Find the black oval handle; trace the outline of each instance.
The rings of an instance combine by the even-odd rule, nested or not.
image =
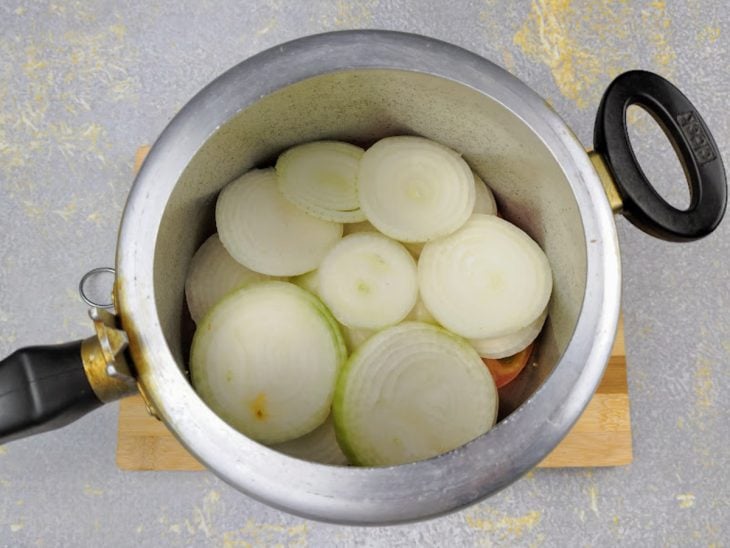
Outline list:
[[[28,347],[18,350],[0,362],[0,444],[24,437],[62,427],[103,404],[95,394],[87,378],[83,363],[81,350],[82,340],[61,345]]]
[[[710,234],[719,224],[725,213],[727,197],[727,186],[724,168],[716,145],[704,121],[693,105],[674,85],[654,73],[643,71],[631,71],[619,75],[609,86],[604,94],[597,113],[594,135],[594,149],[602,155],[611,173],[623,201],[623,214],[633,224],[651,235],[670,241],[692,241]],[[674,147],[686,173],[690,189],[691,203],[686,210],[677,209],[665,201],[654,188],[643,172],[635,156],[629,140],[626,116],[627,107],[634,104],[644,108],[659,124]]]

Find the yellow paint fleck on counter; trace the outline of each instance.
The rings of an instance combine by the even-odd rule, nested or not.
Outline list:
[[[88,484],[86,484],[83,489],[83,493],[88,496],[93,496],[97,497],[102,496],[104,495],[104,491],[100,489],[94,487]]]
[[[520,47],[526,55],[542,61],[550,68],[554,81],[564,96],[574,101],[579,108],[585,108],[587,104],[587,91],[594,86],[594,81],[601,70],[599,59],[588,50],[578,46],[578,42],[572,34],[575,22],[574,13],[571,7],[571,0],[534,0],[531,5],[531,9],[526,21],[513,37],[514,44]]]
[[[590,509],[596,516],[600,515],[598,507],[598,494],[596,486],[593,485],[589,487],[588,491],[590,503]]]
[[[215,521],[216,513],[221,507],[220,502],[221,496],[219,492],[215,490],[210,490],[203,498],[201,506],[194,506],[191,519],[185,519],[184,524],[188,533],[192,535],[202,531],[206,538],[213,538],[215,534]]]
[[[23,200],[22,203],[24,212],[26,216],[32,219],[38,219],[42,218],[45,214],[45,209],[29,200]]]
[[[0,456],[7,454],[7,450],[5,446],[1,445],[0,446]]]
[[[78,287],[66,287],[65,286],[64,291],[66,298],[73,302],[78,302],[79,296]]]
[[[720,38],[721,34],[721,30],[719,26],[708,25],[701,30],[698,34],[698,41],[702,43],[708,43],[713,44]]]
[[[684,494],[679,494],[675,497],[679,504],[679,507],[685,509],[693,507],[695,504],[695,495],[689,493]]]
[[[66,14],[66,10],[67,8],[65,5],[52,2],[52,3],[49,4],[48,9],[49,13],[56,15],[63,16]]]
[[[638,54],[647,44],[657,70],[671,74],[676,55],[667,37],[671,30],[671,21],[663,2],[655,1],[642,7],[634,3],[615,0],[575,4],[570,0],[533,0],[527,17],[513,37],[513,42],[527,57],[543,63],[549,68],[554,81],[561,94],[581,108],[592,107],[598,103],[606,83],[618,74],[639,63]],[[641,19],[640,36],[630,34],[631,26],[626,22]]]
[[[696,404],[699,408],[706,409],[713,407],[714,403],[714,388],[712,366],[712,362],[705,358],[699,358],[696,364],[693,386],[696,400]]]
[[[515,72],[515,61],[513,53],[508,49],[504,48],[502,52],[503,64],[506,69],[511,72]]]
[[[347,0],[336,0],[334,10],[334,15],[330,16],[326,15],[321,17],[321,23],[324,29],[335,28],[355,28],[368,26],[372,19],[372,7],[376,6],[378,2],[375,0],[356,2],[351,2]]]
[[[127,31],[127,29],[125,25],[121,23],[110,25],[109,30],[117,39],[121,40],[125,38]]]
[[[103,219],[103,215],[99,212],[95,211],[93,212],[87,216],[86,220],[94,223],[98,225],[102,224]]]
[[[184,523],[189,535],[191,535],[191,536],[195,534],[196,530],[194,526],[189,519],[185,518]]]
[[[14,523],[10,524],[10,529],[12,533],[16,533],[24,528],[24,523],[20,522],[18,523]]]
[[[271,19],[265,23],[262,27],[256,30],[255,34],[257,37],[262,36],[266,34],[273,29],[276,28],[277,24],[278,23],[276,19]]]
[[[306,522],[291,526],[261,522],[249,518],[244,527],[236,530],[224,532],[222,536],[222,545],[226,548],[234,548],[254,546],[266,546],[277,545],[294,547],[295,546],[308,546],[308,539],[309,527]]]
[[[78,207],[76,200],[72,200],[72,201],[68,203],[61,209],[54,210],[53,213],[58,215],[66,221],[70,220],[76,212]]]
[[[505,540],[509,535],[513,540],[521,538],[527,532],[533,529],[540,521],[542,517],[542,513],[536,510],[530,511],[524,515],[514,516],[510,516],[489,507],[485,507],[465,512],[465,520],[468,526],[474,530],[497,533],[501,533],[501,539]]]
[[[118,23],[99,28],[95,32],[73,31],[31,37],[21,50],[17,63],[0,63],[0,172],[13,181],[17,175],[17,168],[36,164],[39,155],[46,159],[51,153],[59,153],[69,160],[69,164],[76,164],[81,156],[105,163],[105,152],[111,148],[105,128],[98,124],[76,116],[92,110],[91,106],[98,97],[95,90],[100,89],[105,93],[104,99],[113,102],[138,101],[141,84],[129,67],[135,67],[139,56],[139,46],[131,43],[123,24]],[[19,48],[7,38],[0,36],[0,54]],[[74,6],[73,18],[79,18],[84,6]],[[23,84],[10,87],[4,82],[22,82]],[[56,114],[59,109],[66,116]]]
[[[649,8],[642,11],[641,15],[642,21],[642,27],[648,29],[648,35],[649,43],[653,46],[654,52],[653,59],[658,69],[663,71],[665,76],[671,77],[674,62],[676,59],[676,54],[666,35],[671,25],[671,21],[667,13],[666,4],[663,0],[655,0],[649,4]]]
[[[22,69],[25,75],[30,79],[36,78],[36,72],[46,69],[48,65],[46,61],[42,59],[44,54],[37,45],[31,43],[26,49],[26,62],[22,65]]]

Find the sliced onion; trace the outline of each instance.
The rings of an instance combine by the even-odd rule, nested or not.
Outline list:
[[[534,341],[541,331],[547,316],[547,307],[540,316],[533,322],[525,327],[518,330],[513,333],[493,338],[471,339],[469,341],[482,358],[499,359],[514,355],[526,348]]]
[[[220,242],[218,235],[214,234],[206,240],[196,252],[191,261],[188,271],[185,287],[186,298],[191,317],[196,323],[200,322],[206,313],[227,294],[250,283],[272,278],[250,270],[233,259]]]
[[[350,327],[377,329],[394,324],[404,319],[414,305],[418,294],[416,262],[402,245],[380,234],[364,232],[346,236],[328,253],[318,270],[320,296],[339,322]]]
[[[357,176],[360,159],[364,152],[361,148],[351,144],[335,141],[319,141],[308,143],[291,148],[279,156],[276,165],[279,189],[288,200],[310,214],[323,220],[347,223],[361,222],[367,219],[359,207]]]
[[[273,169],[251,170],[224,188],[219,197],[216,208],[216,222],[221,242],[235,260],[254,271],[275,276],[291,276],[305,273],[316,268],[329,250],[340,240],[342,233],[342,224],[324,221],[307,214],[286,200],[277,189],[277,178]]]
[[[493,193],[486,183],[474,172],[475,188],[475,202],[473,212],[475,214],[482,214],[497,215],[497,205]]]
[[[406,322],[376,333],[350,357],[338,381],[333,408],[335,427],[339,444],[352,463],[369,466],[389,466],[426,459],[454,449],[487,432],[495,423],[498,405],[497,391],[491,375],[473,348],[464,340],[439,327],[417,322]]]
[[[308,434],[294,440],[270,446],[271,448],[293,457],[307,461],[330,465],[347,465],[348,461],[337,442],[333,422],[330,414],[324,423]]]
[[[552,289],[552,276],[549,263],[543,251],[526,233],[510,223],[496,216],[476,214],[461,229],[451,235],[429,243],[424,248],[418,263],[420,295],[426,306],[440,324],[457,334],[469,338],[493,338],[514,333],[535,321],[546,308]]]
[[[307,434],[324,422],[330,410],[336,380],[346,355],[345,345],[336,323],[322,303],[309,293],[290,283],[275,281],[267,281],[250,285],[231,294],[213,308],[198,326],[192,342],[190,368],[192,382],[198,394],[217,414],[232,426],[253,439],[268,444],[284,442]]]
[[[361,159],[358,179],[360,205],[370,222],[380,231],[391,238],[404,242],[419,242],[428,241],[451,233],[464,224],[472,212],[475,200],[474,177],[469,167],[458,153],[442,145],[421,137],[401,136],[382,139],[367,150]]]

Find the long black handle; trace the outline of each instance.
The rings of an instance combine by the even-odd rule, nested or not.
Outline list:
[[[656,74],[644,71],[630,71],[619,76],[610,84],[601,101],[596,118],[594,137],[594,149],[602,155],[613,177],[623,201],[623,213],[630,222],[651,235],[671,241],[692,241],[706,236],[717,227],[726,212],[727,186],[725,173],[718,149],[704,121],[691,102],[672,84]],[[686,210],[677,209],[665,201],[656,191],[639,166],[630,144],[627,128],[626,113],[628,107],[634,104],[640,106],[652,115],[672,143],[686,173],[690,185],[691,203]]]
[[[102,404],[93,391],[85,373],[81,352],[82,340],[61,345],[28,347],[18,350],[0,362],[0,444],[67,425]]]

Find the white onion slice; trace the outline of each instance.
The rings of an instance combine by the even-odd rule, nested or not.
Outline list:
[[[481,357],[491,359],[500,359],[516,354],[524,349],[532,343],[541,331],[547,316],[547,307],[540,316],[535,321],[513,333],[493,338],[472,339],[468,340],[477,351]]]
[[[350,223],[365,221],[366,217],[359,207],[357,176],[360,159],[364,153],[363,149],[352,144],[335,141],[319,141],[308,143],[291,148],[280,155],[276,164],[279,189],[285,198],[308,213],[323,220]]]
[[[325,421],[330,409],[336,380],[346,355],[345,345],[336,323],[322,303],[314,296],[291,283],[276,281],[265,281],[248,286],[231,294],[213,308],[200,324],[194,336],[191,350],[190,371],[193,385],[200,396],[217,414],[232,426],[253,439],[268,444],[284,442],[307,434]]]
[[[338,324],[347,348],[349,352],[353,352],[377,331],[372,329],[352,327],[342,324]],[[319,269],[306,274],[292,278],[291,282],[319,297],[320,289],[320,282]],[[416,312],[416,308],[419,308],[418,313],[419,317],[428,312],[422,304],[420,308],[418,301],[409,315],[409,319],[415,319]]]
[[[471,170],[458,153],[442,145],[421,137],[400,136],[386,138],[377,142],[365,152],[361,160],[358,178],[360,206],[370,222],[380,231],[391,238],[404,242],[419,242],[428,241],[451,233],[464,224],[473,211],[475,196],[474,178]]]
[[[402,245],[380,234],[364,232],[346,236],[327,254],[318,270],[320,296],[339,322],[350,327],[377,329],[397,323],[405,318],[414,305],[418,296],[417,268],[414,260]]]
[[[348,465],[347,459],[337,442],[332,418],[330,414],[324,423],[308,434],[293,440],[271,446],[271,448],[293,457],[307,461],[330,465]]]
[[[418,263],[420,293],[425,305],[439,323],[456,334],[469,338],[493,338],[512,333],[527,326],[536,320],[544,310],[550,297],[552,288],[552,276],[548,259],[537,243],[519,228],[496,216],[476,214],[461,229],[451,235],[429,243],[424,248]]]
[[[250,283],[272,278],[250,270],[233,259],[220,242],[218,235],[214,234],[207,239],[195,253],[189,267],[185,287],[186,298],[191,317],[196,323],[200,322],[206,313],[227,294]]]
[[[353,352],[377,331],[372,329],[352,327],[342,324],[338,324],[347,348],[349,352]],[[306,274],[292,278],[291,282],[319,297],[320,287],[320,282],[319,269]],[[409,315],[409,319],[416,319],[415,315],[422,316],[428,313],[424,306],[419,307],[418,301]]]
[[[496,215],[498,211],[496,201],[491,190],[485,182],[474,172],[475,188],[475,200],[473,212],[475,214],[483,214]]]
[[[338,441],[349,460],[355,464],[369,466],[397,465],[433,457],[456,448],[487,432],[495,423],[498,405],[498,395],[492,376],[473,348],[464,340],[439,327],[417,322],[406,322],[376,333],[349,358],[339,378],[333,405],[333,414]]]
[[[342,225],[312,217],[285,199],[277,189],[277,178],[273,169],[251,170],[224,188],[218,199],[216,207],[216,222],[221,242],[235,260],[254,271],[275,276],[291,276],[305,273],[316,268],[327,253],[342,236]]]

